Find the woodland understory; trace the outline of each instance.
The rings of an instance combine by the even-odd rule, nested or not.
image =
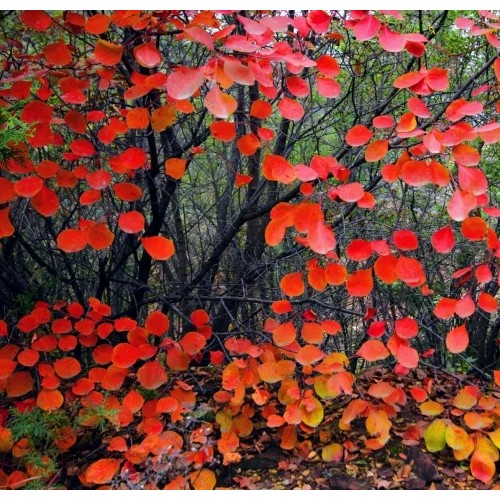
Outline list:
[[[210,490],[215,489],[391,490],[442,489],[467,490],[500,489],[500,318],[498,311],[500,280],[500,119],[500,11],[289,10],[26,11],[0,10],[0,489]]]

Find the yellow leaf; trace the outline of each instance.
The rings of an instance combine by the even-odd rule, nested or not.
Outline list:
[[[190,475],[190,480],[192,485],[195,490],[213,490],[216,484],[216,477],[214,472],[208,469],[201,469],[203,470],[192,472]]]
[[[446,422],[442,419],[437,419],[430,423],[430,424],[426,429],[423,434],[427,449],[432,453],[442,451],[446,446],[446,433],[447,427]]]
[[[460,427],[452,423],[449,423],[446,429],[446,441],[448,445],[454,450],[460,450],[464,448],[467,444],[468,439],[468,435],[466,431]]]
[[[427,416],[436,416],[442,413],[444,410],[443,406],[441,404],[434,401],[426,401],[419,406],[421,413]]]
[[[324,447],[322,453],[322,457],[323,461],[328,462],[337,462],[342,460],[343,454],[343,446],[337,443],[333,443]]]
[[[314,396],[310,396],[303,399],[300,404],[299,407],[302,419],[302,422],[311,427],[316,427],[320,424],[323,419],[324,414],[323,407],[320,401],[313,397]]]

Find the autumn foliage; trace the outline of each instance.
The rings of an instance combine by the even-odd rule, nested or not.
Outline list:
[[[14,12],[0,21],[8,35],[0,48],[0,134],[24,134],[0,149],[0,307],[0,455],[8,457],[0,471],[0,488],[25,488],[35,477],[42,487],[52,487],[67,456],[89,446],[99,450],[64,478],[73,487],[97,488],[134,487],[173,489],[214,489],[220,467],[239,463],[247,443],[266,432],[281,449],[304,458],[315,450],[325,462],[339,462],[384,448],[393,439],[468,463],[473,477],[488,485],[495,479],[500,446],[500,387],[498,298],[500,245],[497,222],[500,64],[499,17],[483,10],[463,17],[435,12],[419,28],[413,11],[311,11],[301,13],[264,11],[216,11]],[[50,430],[42,445],[18,423],[31,411]],[[454,392],[443,395],[432,375],[440,371],[458,373]],[[396,436],[393,425],[409,404],[419,408],[419,417]],[[376,366],[383,368],[362,395],[356,382],[361,373]],[[444,43],[472,44],[462,54]],[[482,54],[475,66],[469,64],[467,51]],[[342,411],[332,418],[333,405]]]

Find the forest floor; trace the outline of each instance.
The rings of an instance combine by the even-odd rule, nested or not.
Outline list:
[[[280,490],[421,490],[425,489],[476,490],[500,489],[500,477],[498,473],[487,486],[470,474],[469,461],[458,462],[449,447],[438,453],[428,453],[423,439],[408,431],[410,427],[424,429],[431,420],[422,414],[417,403],[411,396],[392,419],[391,438],[381,450],[370,450],[365,447],[367,433],[364,418],[353,419],[350,431],[340,431],[338,423],[351,396],[344,396],[324,402],[324,421],[307,437],[302,436],[294,450],[280,449],[280,429],[268,428],[265,420],[256,413],[253,419],[254,429],[248,437],[241,438],[238,451],[242,459],[237,463],[224,466],[216,445],[217,434],[211,437],[211,443],[214,448],[214,460],[204,466],[214,471],[217,480],[215,489],[243,490],[273,489]],[[381,380],[389,382],[395,387],[407,388],[421,385],[425,379],[433,379],[432,399],[446,407],[461,388],[471,384],[486,389],[486,382],[466,376],[418,368],[408,376],[400,378],[388,370],[376,367],[357,376],[355,391],[360,397],[371,400],[367,393],[374,381]],[[106,439],[101,446],[94,446],[99,439],[80,440],[77,452],[73,450],[66,456],[64,465],[54,482],[68,489],[81,489],[78,476],[85,464],[92,460],[106,447]],[[211,409],[212,415],[208,421],[213,421],[213,389],[221,388],[220,369],[198,367],[180,377],[187,383],[197,379],[205,390],[198,394],[198,407]],[[321,457],[323,448],[330,443],[340,443],[344,448],[342,460],[337,462],[325,462]],[[140,483],[129,483],[126,478],[116,478],[111,489],[141,488]],[[182,433],[181,426],[186,425],[185,433],[189,435],[189,425],[185,419],[175,430]],[[187,469],[176,473],[188,476]],[[448,418],[447,410],[438,418]],[[500,399],[500,392],[492,391],[496,397]],[[157,485],[161,488],[165,483],[165,479]]]
[[[247,489],[358,490],[420,490],[425,489],[434,490],[479,490],[500,489],[500,478],[498,474],[490,484],[486,485],[476,479],[470,474],[468,461],[458,463],[449,447],[437,454],[428,453],[422,440],[411,443],[402,437],[410,425],[424,426],[429,422],[421,413],[416,402],[410,396],[406,405],[392,422],[391,438],[384,448],[376,451],[368,450],[362,446],[367,435],[363,419],[357,419],[352,424],[352,432],[339,434],[337,423],[345,405],[325,405],[325,420],[319,435],[320,442],[315,443],[319,436],[311,437],[312,448],[309,454],[285,451],[276,446],[274,439],[264,431],[259,440],[241,440],[242,460],[237,464],[219,468],[216,472],[218,479],[216,489]],[[433,375],[435,400],[447,404],[461,386],[482,382],[463,376],[418,370],[414,375],[415,379]],[[349,448],[341,462],[324,463],[319,451],[329,439],[342,443]],[[358,377],[357,392],[366,392],[375,377],[383,374],[370,372]],[[384,372],[385,381],[390,373]],[[405,385],[412,381],[405,380]]]

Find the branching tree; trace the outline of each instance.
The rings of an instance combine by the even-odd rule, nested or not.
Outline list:
[[[484,11],[166,11],[3,11],[0,22],[0,264],[1,351],[0,388],[17,407],[37,406],[40,415],[76,408],[89,427],[99,420],[94,405],[115,411],[102,417],[120,429],[133,422],[142,406],[140,430],[131,448],[114,443],[125,458],[101,458],[79,476],[84,485],[104,484],[145,464],[149,453],[159,457],[168,445],[184,460],[159,481],[178,488],[187,486],[188,467],[199,469],[213,460],[213,443],[189,436],[197,454],[183,452],[173,430],[163,431],[162,412],[175,424],[195,407],[196,396],[206,386],[188,371],[191,362],[224,366],[221,381],[209,394],[217,415],[218,449],[226,465],[239,460],[239,440],[252,435],[255,414],[277,429],[282,448],[306,453],[310,436],[324,420],[323,401],[351,396],[338,426],[345,432],[354,418],[366,416],[367,450],[382,448],[390,438],[391,420],[407,399],[406,391],[381,380],[370,388],[369,399],[355,398],[355,377],[375,362],[403,379],[419,367],[479,375],[485,385],[458,393],[460,414],[433,420],[423,435],[430,452],[452,447],[457,461],[470,457],[473,476],[484,482],[491,481],[498,458],[499,430],[486,434],[498,420],[499,402],[485,403],[480,392],[499,374],[498,263],[498,173],[500,49],[498,14]],[[443,405],[432,401],[430,384],[405,388],[427,418],[441,414]],[[23,439],[32,447],[34,438],[12,433],[7,426],[0,438],[0,453]],[[192,487],[214,487],[213,474],[204,468],[202,477],[190,475]],[[10,484],[23,483],[36,473],[29,468],[9,475]],[[324,450],[325,460],[342,458],[341,445]]]

